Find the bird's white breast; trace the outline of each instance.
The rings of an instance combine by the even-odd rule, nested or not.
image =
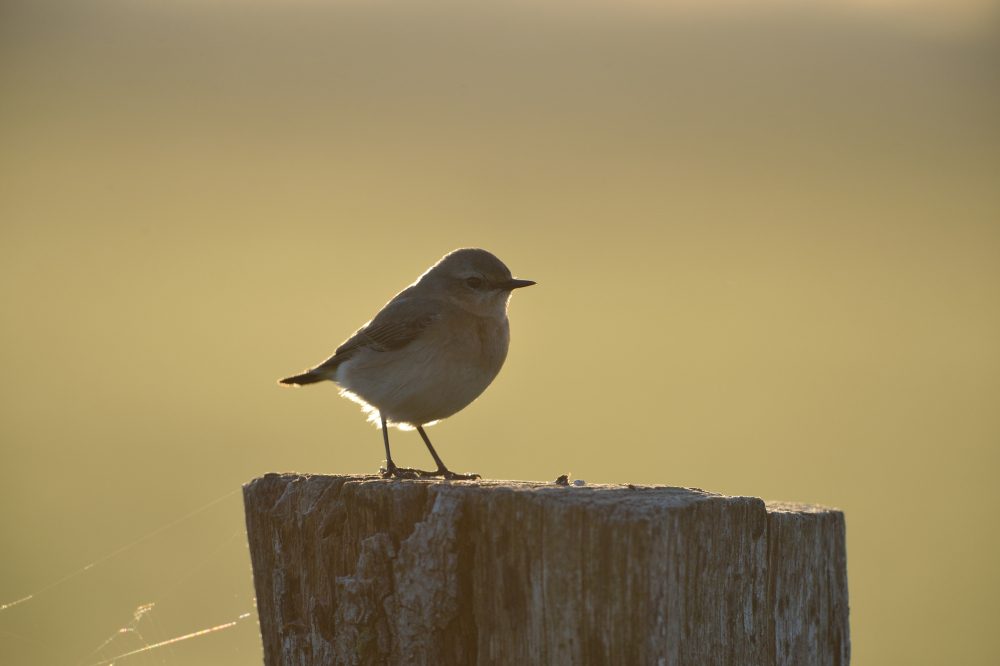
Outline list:
[[[388,352],[363,351],[337,368],[336,380],[346,396],[362,403],[369,412],[373,408],[397,425],[423,425],[446,418],[466,407],[484,391],[498,374],[506,357],[509,344],[509,325],[506,317],[483,317],[461,312],[449,312],[417,340],[402,349]],[[373,421],[379,417],[373,413]]]

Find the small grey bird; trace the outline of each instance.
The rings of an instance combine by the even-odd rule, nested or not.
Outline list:
[[[476,399],[497,376],[507,356],[509,341],[508,303],[513,289],[535,285],[533,281],[514,279],[510,270],[494,255],[482,249],[463,248],[447,254],[414,283],[392,298],[372,320],[360,328],[323,363],[301,374],[280,380],[281,385],[306,385],[328,380],[340,385],[341,394],[361,404],[371,421],[381,424],[386,454],[385,477],[442,476],[449,479],[475,479],[478,475],[460,475],[447,470],[423,429],[458,412]],[[396,467],[391,458],[387,428],[391,425],[404,430],[417,429],[438,467],[434,473]]]

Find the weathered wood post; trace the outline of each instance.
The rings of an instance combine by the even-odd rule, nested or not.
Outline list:
[[[638,486],[575,486],[503,481],[464,482],[382,480],[376,477],[269,474],[244,486],[245,509],[266,666],[410,664],[433,665],[628,665],[719,664],[848,665],[850,652],[844,518],[842,512],[814,506],[768,503],[756,498],[721,496],[696,489]]]

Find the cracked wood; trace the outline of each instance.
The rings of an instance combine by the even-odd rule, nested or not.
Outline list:
[[[266,666],[414,664],[550,664],[581,665],[618,664],[794,664],[847,665],[850,655],[844,518],[842,512],[814,506],[770,503],[751,497],[728,497],[692,489],[634,486],[569,486],[522,482],[462,482],[381,480],[375,477],[269,474],[244,486],[246,516]]]

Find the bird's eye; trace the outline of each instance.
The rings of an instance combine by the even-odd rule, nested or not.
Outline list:
[[[465,280],[465,282],[470,288],[474,289],[478,289],[482,288],[484,284],[484,280],[480,278],[476,277],[470,277]]]

